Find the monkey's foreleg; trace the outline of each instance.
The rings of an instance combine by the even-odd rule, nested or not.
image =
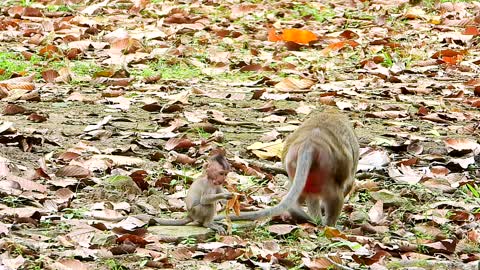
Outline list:
[[[203,195],[200,200],[200,204],[205,205],[213,204],[217,202],[219,200],[232,198],[233,195],[230,193],[217,193],[219,194],[215,194]]]
[[[325,210],[325,219],[324,221],[326,226],[335,226],[343,207],[344,201],[343,191],[338,189],[334,190],[330,191],[332,192],[326,192],[327,194],[322,202]]]

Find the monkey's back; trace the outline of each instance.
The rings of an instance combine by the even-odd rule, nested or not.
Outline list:
[[[316,113],[309,118],[298,128],[286,138],[281,159],[285,162],[285,157],[289,148],[295,144],[301,144],[305,142],[311,142],[332,158],[333,165],[337,168],[335,173],[337,178],[344,179],[348,173],[354,175],[356,171],[359,155],[359,146],[357,137],[349,120],[345,115],[338,113]],[[350,172],[344,170],[349,167]]]

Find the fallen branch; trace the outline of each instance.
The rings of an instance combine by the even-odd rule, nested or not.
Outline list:
[[[245,161],[249,164],[253,165],[262,169],[263,170],[273,172],[275,173],[287,175],[287,174],[286,170],[282,167],[281,167],[274,165],[269,164],[261,161],[255,160],[245,159]]]

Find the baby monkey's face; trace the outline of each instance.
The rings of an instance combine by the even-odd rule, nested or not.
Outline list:
[[[217,162],[212,162],[208,165],[207,172],[207,178],[208,176],[209,181],[215,185],[223,185],[225,182],[226,177],[229,172],[229,171],[225,169],[222,165]]]

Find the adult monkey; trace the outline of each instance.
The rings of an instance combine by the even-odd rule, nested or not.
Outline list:
[[[243,212],[238,216],[230,215],[231,220],[254,220],[266,217],[276,216],[288,211],[294,218],[312,221],[322,220],[322,211],[325,215],[323,223],[329,226],[334,226],[342,210],[345,198],[352,190],[359,157],[359,147],[358,140],[347,117],[338,113],[317,113],[304,122],[300,127],[287,137],[283,150],[282,160],[290,181],[292,182],[288,193],[277,206],[252,212]],[[306,202],[308,214],[304,212],[300,206],[302,202]],[[225,216],[216,216],[217,221]]]

